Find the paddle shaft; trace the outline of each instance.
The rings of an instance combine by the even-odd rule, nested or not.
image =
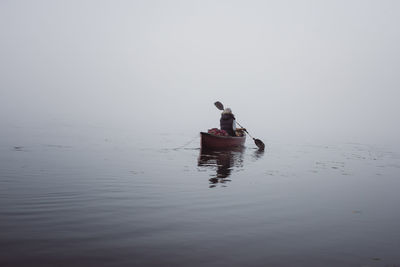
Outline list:
[[[246,133],[254,140],[255,138],[252,136],[250,134],[245,127],[244,127],[235,120],[236,124],[238,125],[242,128],[243,128]]]

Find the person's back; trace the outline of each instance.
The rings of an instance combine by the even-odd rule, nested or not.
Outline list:
[[[235,122],[235,118],[230,108],[227,108],[222,112],[220,120],[220,126],[221,130],[225,130],[230,136],[236,136],[235,131],[236,126]]]

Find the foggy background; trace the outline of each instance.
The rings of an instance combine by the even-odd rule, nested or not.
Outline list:
[[[1,0],[0,5],[0,120],[3,138],[11,138],[16,132],[22,137],[29,137],[34,129],[59,129],[58,134],[66,127],[75,128],[112,129],[134,135],[145,135],[149,133],[182,133],[193,136],[210,128],[219,126],[219,111],[212,105],[217,99],[232,109],[239,122],[255,136],[267,142],[279,138],[299,138],[303,140],[339,140],[349,142],[366,142],[398,145],[399,125],[400,15],[400,1],[149,1],[11,1]]]

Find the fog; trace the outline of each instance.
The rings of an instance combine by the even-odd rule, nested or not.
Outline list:
[[[28,134],[32,127],[100,127],[117,129],[139,135],[149,132],[194,134],[219,125],[219,112],[212,104],[217,100],[232,108],[239,122],[254,135],[265,140],[294,137],[306,140],[336,139],[350,142],[397,143],[399,134],[400,36],[399,1],[173,1],[10,1],[2,0],[0,5],[0,120],[3,130],[14,127]]]

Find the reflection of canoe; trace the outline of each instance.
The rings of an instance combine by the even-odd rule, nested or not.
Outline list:
[[[203,148],[216,149],[228,149],[234,147],[238,147],[243,146],[245,142],[246,136],[235,137],[231,136],[218,136],[203,132],[200,133],[201,137],[201,147]]]
[[[213,172],[216,171],[209,180],[213,186],[218,183],[224,183],[228,181],[232,171],[235,169],[243,167],[243,156],[244,146],[228,149],[223,149],[225,150],[217,149],[208,149],[202,148],[199,155],[198,162],[199,167],[212,170]]]

